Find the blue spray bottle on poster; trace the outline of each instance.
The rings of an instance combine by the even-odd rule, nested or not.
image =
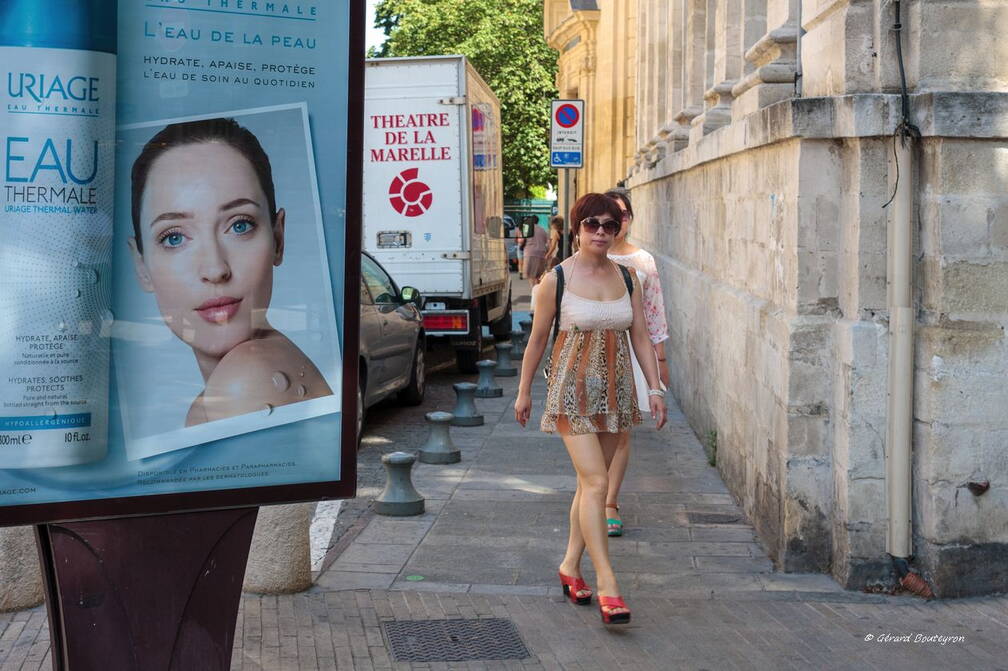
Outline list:
[[[115,122],[116,0],[4,0],[0,5],[0,220],[0,380],[0,468],[36,468],[85,463],[105,458],[107,451],[110,313],[109,259],[112,236]]]

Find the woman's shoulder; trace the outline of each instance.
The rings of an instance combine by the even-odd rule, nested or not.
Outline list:
[[[551,269],[543,274],[536,286],[539,291],[544,287],[547,289],[552,291],[557,284],[557,269],[564,265],[561,263],[555,266]]]
[[[248,340],[233,348],[219,363],[207,381],[203,404],[209,416],[230,416],[299,401],[330,395],[332,391],[314,364],[298,346],[277,331],[266,337]]]
[[[544,279],[551,276],[553,282],[556,282],[556,269],[560,268],[565,277],[570,277],[575,261],[574,255],[571,256],[557,264],[552,270],[544,275]]]
[[[610,258],[617,263],[631,268],[649,272],[656,267],[655,259],[651,253],[642,248],[637,248],[636,251],[621,255],[610,255]]]
[[[629,265],[642,259],[654,258],[643,248],[632,246],[634,248],[630,251],[622,254],[609,253],[608,256],[617,262],[625,265]]]
[[[613,261],[620,273],[621,278],[623,278],[625,283],[627,277],[630,280],[633,286],[637,286],[639,282],[638,270],[635,266],[615,259]]]

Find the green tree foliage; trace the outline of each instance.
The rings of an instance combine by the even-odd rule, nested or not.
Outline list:
[[[506,197],[523,197],[535,187],[541,187],[555,179],[553,170],[549,166],[549,133],[550,101],[556,97],[555,80],[557,54],[546,45],[543,35],[543,0],[379,0],[375,10],[375,26],[384,30],[387,37],[381,48],[372,51],[371,56],[407,56],[453,54],[464,54],[499,98],[501,105],[503,180]]]

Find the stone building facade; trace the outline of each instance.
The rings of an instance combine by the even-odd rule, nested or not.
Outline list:
[[[998,38],[1008,30],[1008,3],[903,2],[901,21],[910,118],[921,132],[911,149],[912,168],[898,175],[893,134],[903,115],[894,3],[880,0],[546,0],[546,35],[561,54],[558,86],[563,93],[591,39],[625,32],[636,53],[622,81],[607,81],[596,71],[591,92],[634,84],[633,153],[610,178],[612,152],[626,143],[626,126],[590,136],[586,145],[587,176],[577,191],[597,190],[625,177],[637,213],[633,235],[658,261],[666,296],[673,391],[696,432],[716,449],[717,466],[781,570],[829,572],[850,589],[892,581],[892,567],[887,551],[886,446],[888,361],[887,240],[894,209],[886,206],[899,180],[911,180],[913,213],[913,298],[914,316],[912,532],[914,562],[940,597],[1008,591],[1008,342],[1008,50]],[[573,49],[553,37],[594,20]],[[596,51],[614,51],[611,45],[596,41]]]
[[[636,116],[636,91],[637,49],[635,37],[637,2],[597,2],[593,0],[547,0],[543,8],[547,43],[560,53],[557,82],[560,99],[584,99],[586,104],[584,139],[586,147],[591,147],[591,157],[581,170],[574,171],[570,185],[560,184],[560,202],[563,203],[568,188],[579,193],[608,190],[624,178],[637,150]]]

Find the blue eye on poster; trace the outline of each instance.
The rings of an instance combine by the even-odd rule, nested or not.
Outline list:
[[[10,0],[0,6],[3,142],[0,266],[0,420],[0,523],[38,522],[352,495],[354,473],[344,417],[356,398],[344,393],[345,361],[356,362],[356,293],[346,296],[345,276],[356,277],[359,260],[359,128],[363,57],[362,2],[267,2],[246,0],[66,0]]]

